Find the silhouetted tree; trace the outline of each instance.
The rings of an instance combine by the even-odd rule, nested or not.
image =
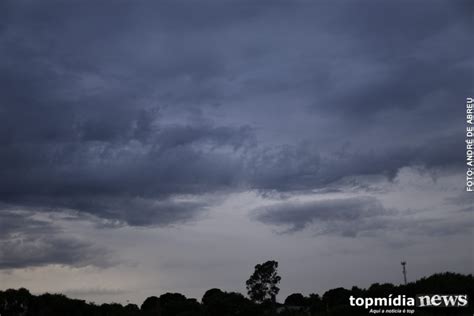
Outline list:
[[[138,315],[140,311],[139,307],[135,304],[127,304],[124,308],[124,309],[127,313],[127,315]]]
[[[28,310],[28,306],[30,306],[32,301],[33,301],[33,297],[28,290],[22,288],[17,290],[9,289],[4,292],[0,292],[0,315],[5,316],[9,316],[24,315]]]
[[[230,293],[221,291],[220,289],[212,289],[207,291],[204,295],[202,299],[202,303],[204,308],[204,312],[206,316],[219,316],[236,315],[243,316],[260,315],[256,306],[249,300],[239,293],[231,292]]]
[[[167,293],[159,296],[159,303],[161,310],[161,315],[166,316],[171,316],[198,315],[200,311],[200,304],[194,299],[188,299],[183,295],[179,293]]]
[[[152,296],[145,299],[140,308],[142,312],[146,315],[153,315],[151,314],[159,315],[160,309],[160,303],[159,298],[155,296]]]
[[[109,304],[103,304],[100,306],[101,316],[126,316],[130,315],[121,304],[116,303],[113,303]],[[59,314],[62,315],[74,315],[69,313],[65,313],[63,314]]]
[[[318,294],[310,294],[307,300],[309,308],[310,314],[313,315],[322,313],[325,309],[323,302],[321,298]]]
[[[380,297],[395,293],[395,287],[393,284],[387,283],[381,284],[377,283],[373,283],[369,288],[368,287],[367,294],[374,297]]]
[[[246,288],[247,288],[249,297],[255,302],[260,303],[267,299],[271,300],[274,304],[276,300],[276,295],[278,294],[279,290],[278,286],[277,286],[281,279],[281,277],[277,275],[278,262],[274,261],[268,261],[264,263],[256,265],[254,272],[246,283]]]
[[[327,311],[334,311],[335,308],[340,309],[341,306],[349,306],[349,299],[351,292],[351,291],[341,287],[339,288],[331,289],[323,294],[323,302],[326,307]]]
[[[204,296],[203,296],[201,301],[204,307],[204,312],[205,310],[206,315],[213,316],[217,316],[226,314],[224,313],[225,307],[224,292],[217,288],[213,288],[205,292]]]
[[[307,298],[305,297],[300,293],[293,293],[286,298],[284,302],[285,305],[298,306],[306,306],[307,304]]]

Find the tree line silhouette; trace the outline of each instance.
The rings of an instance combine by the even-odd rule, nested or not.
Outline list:
[[[200,302],[193,298],[187,298],[179,293],[166,293],[158,297],[154,296],[148,297],[140,306],[133,304],[124,305],[116,303],[98,305],[81,300],[69,298],[62,294],[51,294],[33,295],[26,289],[8,289],[0,292],[0,316],[186,316],[259,316],[270,315],[293,316],[312,316],[367,315],[368,311],[363,308],[349,306],[349,297],[385,297],[389,295],[403,295],[415,297],[420,294],[467,294],[469,298],[469,306],[462,308],[425,308],[416,310],[416,315],[473,315],[474,309],[471,302],[474,295],[474,278],[471,274],[465,275],[450,272],[435,274],[405,285],[395,285],[388,283],[375,283],[366,289],[353,286],[350,290],[340,287],[326,291],[323,295],[313,294],[306,296],[300,293],[294,293],[288,296],[283,303],[277,303],[276,298],[279,291],[278,285],[281,279],[277,272],[278,263],[272,260],[255,266],[255,270],[246,283],[248,298],[237,292],[226,292],[216,288],[206,291]]]

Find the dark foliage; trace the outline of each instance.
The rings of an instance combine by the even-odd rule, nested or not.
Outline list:
[[[246,285],[248,292],[249,297],[255,302],[260,303],[266,300],[270,300],[272,302],[276,302],[276,296],[279,292],[278,284],[282,278],[277,274],[278,262],[274,261],[268,261],[264,263],[256,265],[254,273],[250,277],[248,281],[247,279]]]
[[[296,306],[307,306],[308,304],[308,299],[304,297],[301,293],[295,293],[290,295],[285,299],[284,305]]]
[[[258,316],[272,315],[276,313],[282,316],[305,316],[317,315],[327,316],[350,315],[368,315],[367,310],[349,306],[349,297],[383,297],[400,294],[408,296],[415,296],[421,294],[468,294],[470,299],[468,308],[429,308],[417,309],[416,315],[473,315],[474,279],[473,275],[464,275],[452,273],[441,273],[404,285],[381,284],[375,283],[365,290],[354,286],[350,289],[336,288],[328,291],[321,297],[317,294],[304,295],[300,293],[295,293],[288,296],[283,304],[274,304],[269,299],[257,304],[239,293],[231,292],[225,292],[219,289],[210,289],[203,295],[201,303],[178,293],[167,293],[158,297],[154,296],[147,298],[140,307],[131,303],[125,306],[116,303],[97,305],[76,299],[72,299],[60,294],[44,294],[37,296],[33,295],[27,290],[22,288],[17,290],[11,289],[0,291],[0,316],[145,316]]]
[[[259,315],[259,306],[243,296],[242,294],[233,292],[224,292],[219,289],[211,289],[205,293],[202,299],[202,303],[204,315],[213,316],[224,316],[228,315],[243,316]]]

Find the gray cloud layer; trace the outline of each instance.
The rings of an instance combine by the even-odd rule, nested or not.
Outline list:
[[[384,229],[385,225],[381,225],[384,217],[390,214],[377,199],[369,197],[356,197],[358,198],[332,199],[309,202],[301,202],[277,204],[257,211],[255,215],[256,219],[264,223],[282,226],[289,226],[288,232],[293,232],[301,230],[313,224],[318,227],[318,234],[325,233],[334,233],[342,235],[355,237],[359,234],[369,230],[380,229]]]
[[[320,200],[308,202],[286,202],[263,208],[254,211],[254,218],[260,222],[285,228],[284,233],[292,233],[308,228],[312,228],[316,235],[329,234],[347,237],[374,236],[383,238],[393,232],[406,234],[406,239],[409,240],[410,236],[445,236],[469,232],[474,222],[472,218],[459,218],[455,216],[448,218],[432,218],[414,217],[412,212],[403,213],[398,210],[385,208],[379,200],[373,197],[354,197],[352,198],[340,198]]]
[[[0,269],[22,268],[55,264],[74,266],[79,266],[93,265],[102,267],[110,264],[107,250],[97,247],[92,244],[66,235],[56,226],[48,221],[34,218],[34,213],[29,212],[9,211],[2,210],[0,213]]]

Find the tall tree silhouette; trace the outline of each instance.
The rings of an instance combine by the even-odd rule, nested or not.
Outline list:
[[[246,288],[247,288],[249,297],[255,302],[260,303],[266,300],[270,300],[274,304],[276,300],[276,296],[280,290],[277,286],[281,279],[281,277],[277,275],[278,262],[274,261],[268,261],[262,264],[256,264],[254,272],[246,282]]]

